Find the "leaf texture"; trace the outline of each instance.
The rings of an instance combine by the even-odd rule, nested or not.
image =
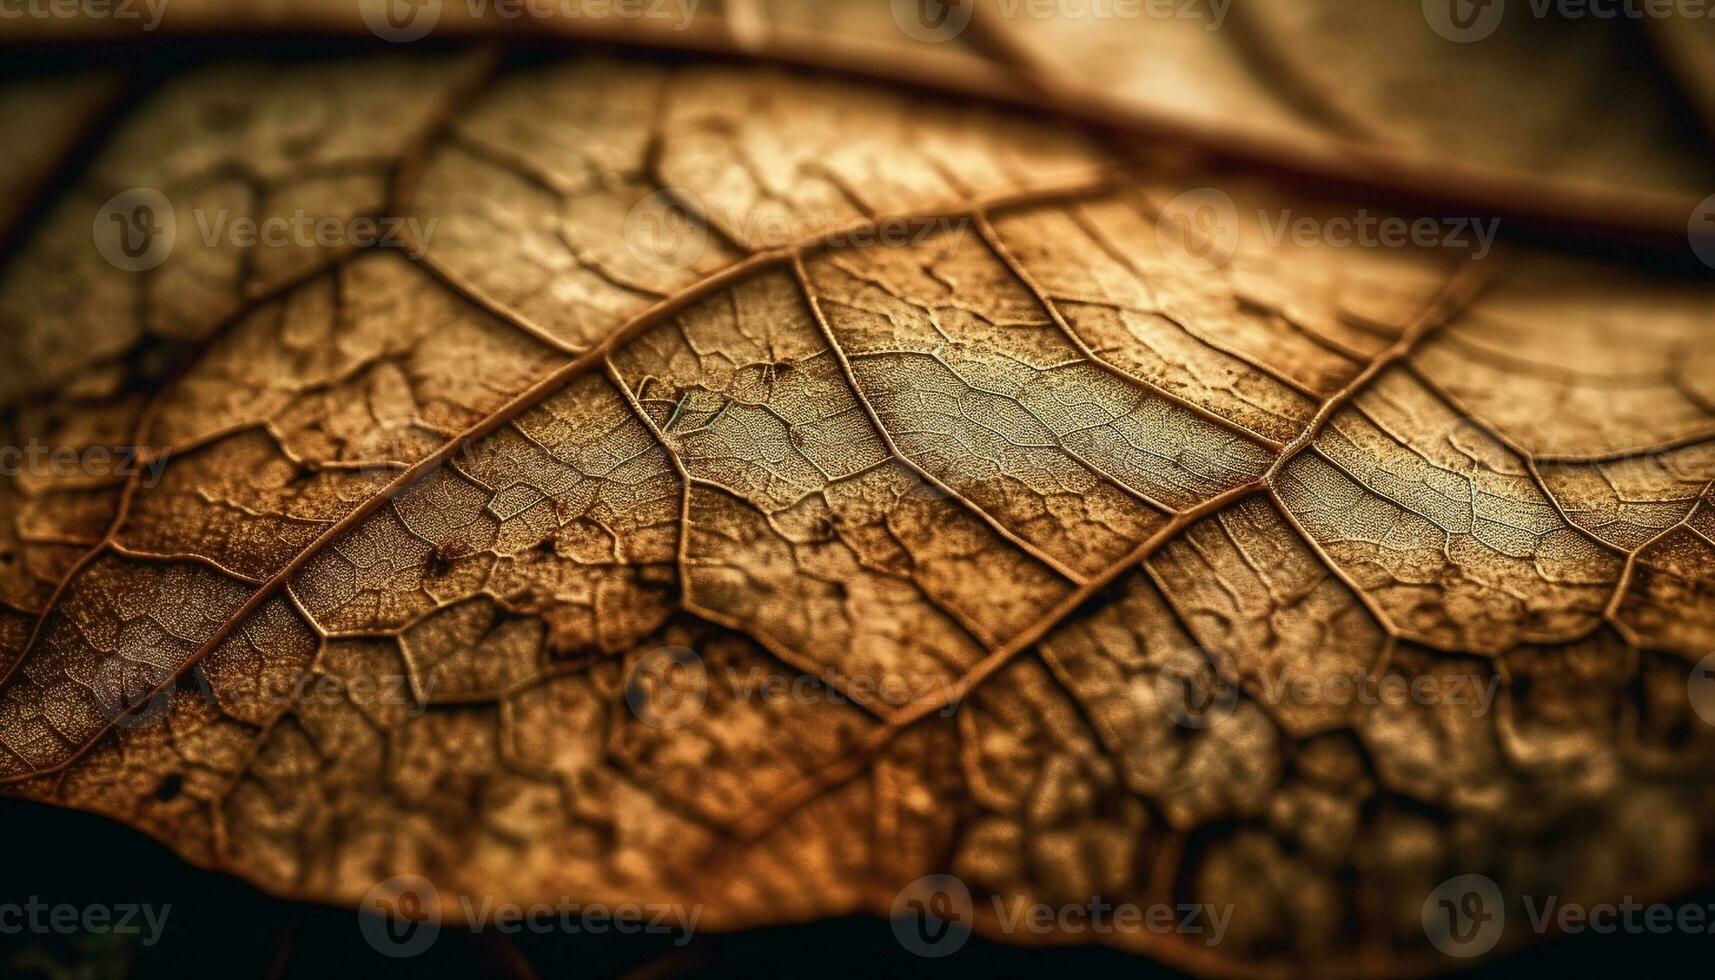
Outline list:
[[[1045,115],[806,70],[615,52],[499,59],[484,51],[201,66],[143,97],[18,243],[0,279],[0,318],[15,354],[0,382],[9,442],[144,449],[145,468],[127,479],[27,473],[0,484],[0,778],[7,792],[106,814],[279,895],[352,904],[388,875],[421,872],[450,894],[698,902],[718,930],[885,909],[905,883],[941,871],[1006,900],[1232,903],[1227,941],[1132,933],[1104,939],[1202,973],[1425,968],[1422,898],[1454,869],[1486,872],[1512,893],[1669,894],[1700,879],[1715,822],[1706,772],[1715,735],[1693,715],[1684,676],[1715,644],[1715,365],[1702,342],[1714,297],[1706,281],[1519,243],[1473,263],[1430,249],[1344,249],[1243,234],[1231,263],[1196,272],[1175,261],[1157,227],[1176,194],[1219,180],[1239,211],[1351,218],[1357,206],[1204,163],[1164,162]],[[387,249],[225,251],[193,241],[144,276],[103,265],[86,234],[102,198],[128,186],[156,186],[203,212],[408,215],[432,231],[415,256]],[[1496,684],[1492,714],[1443,703],[1346,704],[1280,697],[1280,678]],[[663,647],[696,650],[714,683],[683,725],[652,725],[631,679]],[[1179,725],[1165,697],[1187,653],[1209,658],[1234,691],[1230,716],[1207,728]],[[1400,128],[1376,138],[1442,145],[1447,118],[1357,105]],[[810,700],[748,698],[721,678],[814,679]],[[1464,117],[1462,155],[1484,156],[1485,128]],[[7,187],[40,181],[40,162],[9,161]],[[1220,112],[1262,95],[1218,81]],[[691,213],[691,237],[636,234]],[[1571,169],[1611,174],[1597,146]],[[397,676],[406,697],[362,696]]]
[[[1516,7],[1508,16],[1504,4],[1457,6],[1475,19],[1467,31],[1433,14],[1445,4],[1391,0],[1354,7],[1336,0],[1263,0],[1245,4],[1194,0],[1134,16],[1091,16],[1089,7],[992,0],[980,9],[1046,85],[1189,120],[1227,120],[1304,145],[1342,139],[1440,161],[1613,187],[1633,187],[1701,196],[1708,178],[1707,150],[1700,136],[1681,124],[1677,95],[1631,38],[1605,20]],[[1656,24],[1674,50],[1698,44],[1703,25],[1688,21]]]

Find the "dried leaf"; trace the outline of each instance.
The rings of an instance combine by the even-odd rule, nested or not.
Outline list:
[[[1701,880],[1715,819],[1706,773],[1715,742],[1691,667],[1715,648],[1715,366],[1702,339],[1715,302],[1707,279],[1509,240],[1477,259],[1423,244],[1363,249],[1268,232],[1281,215],[1327,227],[1376,219],[1378,208],[1199,163],[1166,163],[1043,112],[839,75],[652,54],[435,52],[275,64],[243,58],[187,69],[138,101],[16,243],[0,276],[0,321],[15,354],[0,377],[6,443],[76,453],[79,465],[27,464],[0,484],[0,780],[8,793],[104,814],[280,896],[355,905],[391,875],[424,874],[443,895],[700,903],[702,928],[729,929],[888,909],[916,879],[953,873],[977,896],[975,927],[1009,941],[1102,941],[1197,972],[1416,969],[1445,964],[1424,936],[1423,903],[1450,874],[1486,874],[1508,895],[1669,895]],[[1341,107],[1382,120],[1372,138],[1529,167],[1591,120],[1547,96],[1525,135],[1442,115],[1389,104]],[[1223,932],[1020,933],[1001,913],[1021,902],[1082,906],[1095,901],[1230,909]],[[397,220],[401,247],[235,247],[193,231],[213,216]],[[89,225],[112,193],[154,187],[176,212],[177,247],[145,273],[104,260]],[[1176,107],[1225,114],[1263,97],[1211,46],[1180,73],[1215,86]],[[721,10],[739,52],[848,25],[844,10],[803,17],[749,8],[750,34]],[[1182,210],[1182,192],[1223,194],[1235,224],[1217,240]],[[33,185],[65,137],[6,168],[5,187]],[[1616,157],[1592,141],[1566,171],[1611,176]],[[1668,174],[1679,156],[1615,136]],[[87,106],[96,96],[65,89],[42,105]]]

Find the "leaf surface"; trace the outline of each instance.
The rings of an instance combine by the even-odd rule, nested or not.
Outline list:
[[[914,878],[950,871],[986,900],[1233,904],[1226,941],[1135,932],[1101,939],[1198,971],[1424,968],[1423,897],[1454,871],[1482,871],[1512,894],[1666,894],[1695,882],[1709,835],[1709,727],[1696,719],[1685,675],[1715,644],[1715,371],[1702,342],[1714,297],[1707,280],[1513,242],[1479,262],[1430,248],[1360,249],[1265,235],[1271,214],[1355,220],[1359,205],[1203,163],[1166,163],[1052,117],[835,74],[659,55],[574,53],[502,59],[482,51],[199,66],[140,100],[18,242],[0,279],[0,314],[17,351],[0,384],[12,444],[145,449],[135,477],[29,472],[0,483],[0,775],[7,792],[106,814],[281,896],[355,904],[381,879],[419,872],[449,895],[704,903],[704,927],[727,929],[886,909]],[[222,250],[186,232],[220,207],[234,215],[401,216],[417,222],[411,248]],[[88,220],[109,193],[154,185],[185,206],[178,250],[153,273],[125,273],[96,255]],[[1219,185],[1243,222],[1229,263],[1193,269],[1170,203],[1183,191]],[[1489,710],[1443,700],[1360,703],[1281,692],[1367,678],[1494,687]],[[1214,725],[1175,722],[1186,657],[1209,663],[1233,701]],[[637,681],[674,649],[694,650],[706,675],[700,711],[678,718],[673,693]],[[985,900],[978,928],[1003,934]]]

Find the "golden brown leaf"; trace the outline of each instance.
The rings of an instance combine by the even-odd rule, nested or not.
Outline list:
[[[105,814],[280,896],[355,905],[392,875],[423,874],[445,895],[696,903],[713,930],[887,910],[915,879],[953,873],[977,896],[976,927],[1009,941],[1098,940],[1205,973],[1443,966],[1422,929],[1424,899],[1450,874],[1488,874],[1506,894],[1665,895],[1699,881],[1714,821],[1706,773],[1714,741],[1690,669],[1715,646],[1715,367],[1702,340],[1712,308],[1708,279],[1509,241],[1480,259],[1424,245],[1357,249],[1269,234],[1278,216],[1352,222],[1377,208],[1201,163],[1137,161],[1135,147],[1039,112],[817,71],[641,53],[458,51],[270,64],[243,58],[188,70],[139,101],[23,236],[0,275],[0,319],[15,355],[0,377],[7,440],[89,452],[142,447],[134,473],[26,468],[0,485],[0,781],[8,793]],[[1221,940],[1187,932],[1033,935],[1005,924],[1016,902],[1080,906],[1098,900],[1229,909]],[[190,231],[220,209],[233,216],[408,219],[403,247],[222,248]],[[151,272],[105,261],[88,228],[108,194],[153,186],[178,209],[179,247]],[[1458,153],[1535,166],[1568,108],[1514,142],[1462,115]],[[874,21],[749,8],[734,51]],[[1207,230],[1174,221],[1183,191],[1224,194],[1237,222],[1230,259],[1202,266]],[[1212,87],[1178,109],[1227,113],[1256,98],[1227,49],[1182,70]],[[1358,105],[1401,126],[1373,138],[1451,148],[1438,112]],[[1368,699],[1375,690],[1433,690],[1468,695]],[[1567,171],[1611,174],[1596,147]],[[8,187],[40,180],[28,159],[7,172]]]

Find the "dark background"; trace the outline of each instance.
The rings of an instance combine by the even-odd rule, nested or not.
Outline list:
[[[38,898],[49,904],[172,903],[164,935],[154,947],[144,948],[135,937],[0,935],[0,977],[100,980],[123,977],[181,980],[187,976],[398,979],[408,977],[508,978],[725,976],[810,978],[966,975],[992,977],[1030,976],[1167,978],[1177,974],[1136,958],[1101,948],[1017,949],[974,937],[954,955],[937,961],[919,958],[899,946],[885,920],[859,917],[725,935],[699,934],[683,948],[664,935],[544,936],[521,933],[513,938],[446,927],[426,954],[400,961],[377,954],[364,942],[352,909],[297,905],[273,899],[229,876],[193,869],[142,834],[94,816],[13,800],[0,800],[0,902]],[[1461,974],[1472,980],[1522,976],[1592,977],[1649,976],[1715,977],[1715,935],[1578,935],[1552,941]],[[1687,897],[1686,903],[1715,904],[1715,889]],[[29,965],[51,961],[63,970]]]

